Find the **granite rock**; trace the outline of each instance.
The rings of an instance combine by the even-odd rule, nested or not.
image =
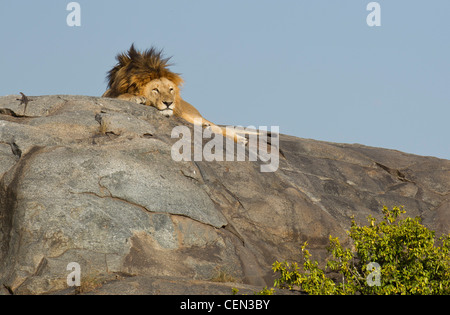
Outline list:
[[[450,233],[450,161],[361,145],[329,143],[279,134],[279,148],[273,143],[269,148],[280,151],[278,169],[274,172],[260,172],[264,161],[207,161],[203,160],[175,161],[170,154],[177,140],[170,137],[176,126],[186,126],[195,134],[191,125],[175,117],[167,118],[159,114],[156,109],[120,100],[85,96],[53,95],[32,97],[25,114],[17,96],[0,97],[0,286],[5,294],[38,294],[67,292],[68,263],[75,262],[81,266],[82,282],[97,279],[113,283],[93,290],[103,295],[133,283],[166,283],[166,287],[128,291],[141,294],[205,292],[194,289],[200,284],[222,293],[226,284],[210,284],[218,272],[225,273],[243,285],[263,286],[274,284],[271,265],[275,260],[298,259],[301,244],[307,240],[315,258],[325,261],[329,235],[338,236],[345,242],[352,215],[363,224],[368,215],[380,216],[382,206],[404,205],[410,216],[421,216],[425,224],[439,233]]]

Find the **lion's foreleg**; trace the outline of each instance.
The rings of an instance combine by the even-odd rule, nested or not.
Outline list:
[[[207,128],[211,128],[212,132],[218,134],[222,134],[223,136],[233,140],[235,142],[240,144],[245,145],[249,142],[248,141],[245,137],[238,134],[234,128],[230,128],[222,127],[216,125],[212,123],[209,124],[212,124],[207,127]]]
[[[175,114],[179,116],[188,122],[196,125],[200,125],[204,128],[210,128],[213,133],[217,134],[221,134],[225,137],[227,137],[238,143],[245,144],[247,143],[247,139],[239,135],[234,131],[232,130],[227,133],[226,128],[220,127],[204,118],[203,117],[196,108],[187,102],[180,98],[179,107],[175,107]]]
[[[117,97],[118,99],[123,100],[130,101],[139,104],[146,104],[147,100],[146,97],[137,95],[134,95],[127,93],[123,94],[122,94]]]

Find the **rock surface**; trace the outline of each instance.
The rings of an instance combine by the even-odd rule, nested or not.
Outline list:
[[[300,244],[307,240],[315,259],[325,260],[329,234],[345,239],[351,215],[364,224],[368,215],[380,216],[382,206],[404,205],[410,216],[421,216],[424,223],[439,233],[450,233],[450,161],[360,145],[329,143],[283,135],[279,138],[280,158],[278,171],[265,173],[260,172],[261,161],[174,161],[171,156],[172,145],[179,140],[170,138],[174,127],[187,124],[175,117],[165,118],[153,108],[118,100],[93,97],[60,95],[32,97],[24,116],[24,105],[14,96],[0,97],[0,294],[38,294],[73,291],[67,284],[69,262],[77,262],[81,268],[82,286],[102,282],[103,286],[93,285],[92,294],[166,294],[177,293],[211,294],[230,293],[230,287],[257,288],[273,285],[271,265],[275,260],[298,259]],[[242,284],[225,284],[209,281],[221,273]]]

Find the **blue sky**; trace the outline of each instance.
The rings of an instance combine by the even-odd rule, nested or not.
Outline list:
[[[344,143],[355,143],[395,149],[410,153],[450,159],[450,0],[419,1],[415,0],[377,1],[381,7],[381,26],[369,27],[366,22],[368,0],[165,0],[153,1],[81,0],[81,27],[69,27],[66,22],[68,0],[1,0],[0,5],[0,95],[17,94],[21,91],[28,95],[71,94],[100,96],[106,89],[105,74],[115,63],[114,55],[128,49],[132,42],[141,50],[154,46],[164,49],[167,56],[172,56],[173,70],[182,74],[185,81],[181,96],[199,109],[206,118],[217,123],[247,126],[280,126],[280,132],[304,138]]]

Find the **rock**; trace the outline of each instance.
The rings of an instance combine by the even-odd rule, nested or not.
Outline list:
[[[179,140],[170,138],[174,127],[186,125],[194,135],[192,126],[175,117],[167,118],[159,114],[156,109],[120,100],[82,96],[59,95],[32,97],[25,114],[17,96],[0,97],[0,293],[37,294],[73,292],[67,286],[68,264],[74,261],[80,265],[83,285],[101,281],[102,287],[93,286],[92,294],[110,294],[117,292],[145,294],[172,293],[214,294],[231,293],[231,287],[261,287],[273,285],[271,265],[275,260],[298,259],[301,244],[307,240],[313,256],[323,262],[327,255],[328,236],[333,235],[345,240],[352,215],[363,224],[368,214],[380,216],[382,206],[404,205],[410,216],[421,216],[425,224],[439,233],[450,233],[450,161],[360,145],[338,144],[280,135],[280,157],[278,171],[261,173],[262,161],[174,161],[171,156],[172,146]],[[220,270],[242,284],[226,284],[211,282]]]

